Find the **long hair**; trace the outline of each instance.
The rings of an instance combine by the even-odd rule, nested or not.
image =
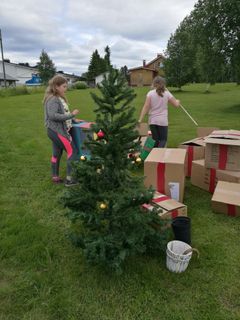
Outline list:
[[[166,83],[165,79],[159,76],[156,76],[153,80],[153,87],[156,88],[156,91],[159,96],[163,97],[163,93],[165,92],[166,88]]]
[[[60,75],[55,75],[54,77],[49,80],[47,89],[46,89],[43,101],[44,104],[50,97],[55,96],[59,96],[57,89],[57,87],[63,85],[61,84],[67,83],[67,79]],[[66,100],[66,99],[64,96],[63,98]]]

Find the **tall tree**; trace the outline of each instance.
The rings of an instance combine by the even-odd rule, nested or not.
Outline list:
[[[219,80],[219,75],[222,74],[222,70],[224,67],[225,61],[225,57],[223,49],[225,43],[223,34],[222,30],[221,21],[219,18],[220,8],[220,1],[200,0],[195,6],[193,13],[193,18],[195,23],[194,28],[195,28],[194,33],[197,52],[196,57],[196,63],[198,71],[202,81],[206,82],[208,85],[206,91],[208,91],[209,85],[213,84]]]
[[[43,84],[47,84],[50,78],[51,79],[56,73],[56,69],[53,62],[48,55],[43,49],[40,56],[40,62],[37,64],[40,78],[41,78]]]
[[[106,69],[110,69],[108,68],[111,67],[110,54],[111,54],[109,46],[106,46],[105,49],[105,54],[104,58],[106,65]]]
[[[188,16],[180,25],[175,32],[170,38],[167,45],[166,56],[164,63],[164,70],[166,75],[167,81],[169,85],[175,86],[181,89],[181,87],[189,82],[193,81],[194,76],[195,72],[194,66],[195,50],[193,44],[191,33],[192,29],[191,21]]]
[[[88,78],[88,80],[94,80],[95,77],[105,72],[106,70],[106,64],[104,59],[100,57],[97,48],[93,53],[91,57],[88,69],[88,74],[87,72]]]
[[[135,97],[133,90],[129,88],[124,77],[116,70],[110,68],[110,72],[99,87],[100,95],[91,94],[96,105],[96,122],[93,128],[99,138],[98,140],[90,140],[88,146],[91,152],[91,159],[87,160],[83,158],[76,166],[76,177],[79,185],[67,191],[63,201],[69,210],[69,217],[73,223],[74,232],[72,236],[74,242],[82,248],[86,258],[91,263],[105,266],[116,271],[121,271],[123,263],[127,257],[146,252],[156,249],[159,255],[159,250],[164,248],[166,237],[166,229],[160,227],[167,222],[160,219],[155,211],[147,214],[141,210],[141,205],[151,199],[153,191],[144,188],[143,179],[132,173],[132,169],[136,164],[133,159],[128,157],[128,153],[138,149],[139,144],[133,141],[139,136],[135,130],[136,123],[134,115],[134,108],[130,105]]]

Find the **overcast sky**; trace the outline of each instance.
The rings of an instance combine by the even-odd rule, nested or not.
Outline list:
[[[142,60],[150,61],[156,57],[157,53],[164,53],[169,37],[176,29],[179,24],[192,10],[197,0],[112,0],[34,0],[0,0],[0,27],[2,31],[4,54],[5,59],[10,59],[13,63],[27,62],[34,66],[38,61],[42,48],[46,51],[55,64],[57,71],[61,70],[79,75],[86,71],[93,51],[97,49],[103,57],[105,48],[108,44],[111,51],[111,63],[118,68],[125,65],[129,68],[142,65]]]

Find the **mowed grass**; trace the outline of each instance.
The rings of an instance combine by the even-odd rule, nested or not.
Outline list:
[[[187,270],[181,274],[171,273],[165,268],[165,255],[154,258],[144,256],[130,259],[126,263],[124,273],[120,276],[109,274],[98,268],[87,265],[80,250],[72,246],[67,237],[69,226],[59,199],[64,187],[52,185],[50,179],[50,167],[51,145],[46,135],[43,122],[42,94],[0,98],[0,164],[0,320],[43,320],[73,319],[94,320],[128,320],[132,319],[147,320],[215,319],[220,320],[240,319],[240,248],[239,244],[240,220],[219,214],[214,214],[211,210],[211,194],[192,186],[187,180],[184,203],[188,206],[188,213],[192,220],[192,243],[200,252],[200,258],[193,257]],[[212,87],[210,94],[204,94],[205,84],[185,86],[182,92],[172,91],[201,126],[214,126],[224,129],[240,129],[240,89],[234,84],[219,84]],[[180,142],[196,137],[196,127],[181,109],[169,107],[169,134],[168,147],[176,147]],[[68,96],[71,108],[80,108],[80,119],[94,120],[94,106],[88,90],[68,92]],[[134,102],[137,118],[149,88],[136,88],[137,97]],[[63,177],[65,172],[65,157],[63,157],[61,170]]]

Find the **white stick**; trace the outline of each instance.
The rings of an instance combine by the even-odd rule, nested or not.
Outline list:
[[[198,126],[198,124],[187,111],[180,103],[179,107],[180,106],[185,113],[186,113],[196,126]]]

